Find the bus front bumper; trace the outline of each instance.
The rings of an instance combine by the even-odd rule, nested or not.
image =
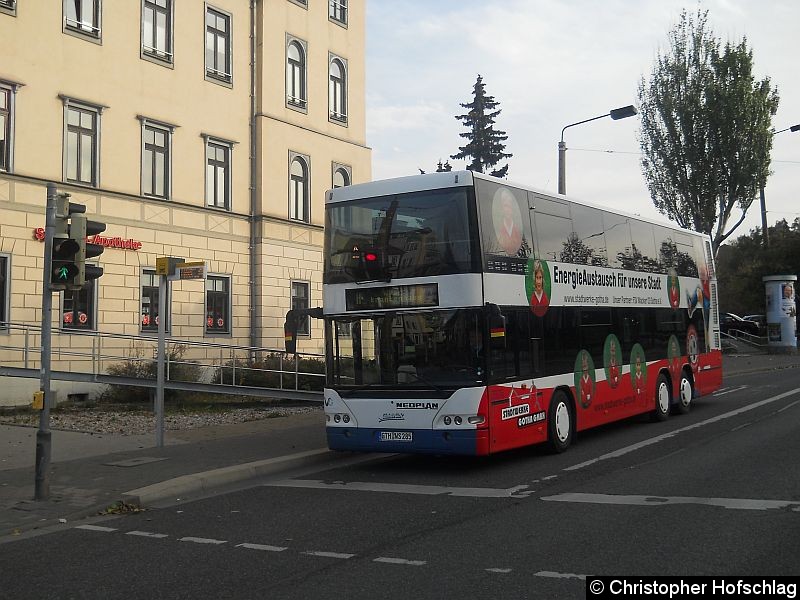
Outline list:
[[[372,452],[437,454],[470,455],[483,455],[488,453],[488,431],[484,429],[476,430],[409,430],[401,433],[411,433],[411,440],[401,441],[382,439],[382,434],[389,433],[384,429],[333,427],[326,427],[328,445],[331,450],[342,450]]]

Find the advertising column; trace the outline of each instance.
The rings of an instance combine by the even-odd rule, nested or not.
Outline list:
[[[775,275],[762,277],[766,290],[766,308],[768,343],[770,353],[795,353],[797,349],[796,330],[796,316],[797,312],[795,300],[795,288],[797,280],[797,275]]]

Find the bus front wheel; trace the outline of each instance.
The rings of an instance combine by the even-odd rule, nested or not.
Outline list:
[[[664,421],[669,417],[671,393],[670,384],[668,379],[664,373],[661,373],[658,378],[656,387],[655,408],[651,414],[652,421]]]
[[[549,406],[548,417],[548,445],[550,450],[554,453],[562,453],[570,446],[573,438],[573,428],[574,420],[572,412],[572,405],[568,396],[564,391],[558,390],[553,395]]]

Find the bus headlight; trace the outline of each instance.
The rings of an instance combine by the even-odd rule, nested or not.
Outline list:
[[[460,425],[462,424],[462,420],[461,416],[456,416],[455,415],[454,420],[455,425]]]
[[[339,423],[341,420],[341,415],[337,413],[337,414],[334,415],[334,421],[335,423]]]
[[[342,419],[345,424],[350,422],[350,417],[348,414],[344,414],[342,418]]]
[[[482,415],[474,415],[469,417],[468,418],[468,423],[475,425],[479,425],[484,423],[486,418]]]
[[[451,423],[451,417],[449,416],[444,416],[443,420],[444,424],[449,426]]]

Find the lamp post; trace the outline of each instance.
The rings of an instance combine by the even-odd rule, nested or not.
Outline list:
[[[765,199],[764,182],[760,187],[760,194],[761,214],[763,238],[765,247],[769,247],[769,237],[767,223],[767,213]],[[800,124],[799,124],[777,131],[772,134],[773,136],[786,131],[795,132],[800,130]]]
[[[637,111],[633,105],[623,107],[614,109],[608,113],[567,125],[562,130],[561,135],[561,139],[558,145],[558,194],[566,194],[565,167],[565,159],[567,147],[564,141],[564,132],[567,128],[606,117],[611,117],[612,120],[617,120],[636,115]]]

